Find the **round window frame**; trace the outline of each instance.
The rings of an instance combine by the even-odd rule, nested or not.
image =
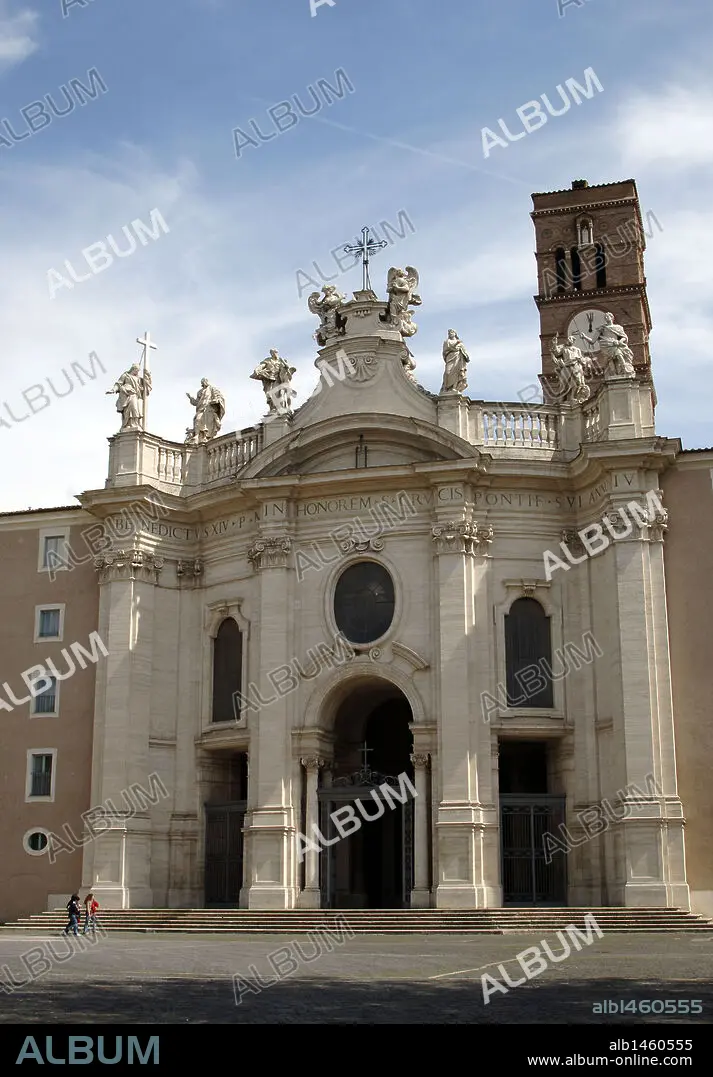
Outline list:
[[[403,591],[402,582],[394,567],[386,558],[356,554],[342,561],[333,571],[329,584],[325,589],[325,607],[326,621],[333,639],[342,638],[356,653],[368,653],[371,649],[382,645],[389,637],[394,635],[400,622],[403,611],[402,595]],[[354,643],[346,638],[337,624],[335,609],[335,598],[337,584],[346,571],[356,565],[365,563],[376,564],[388,573],[392,583],[394,595],[394,604],[391,622],[382,635],[367,643]]]
[[[22,839],[24,851],[29,855],[37,857],[45,855],[48,851],[49,845],[50,832],[44,828],[36,826],[30,829],[24,834]],[[30,847],[29,842],[30,837],[38,833],[44,835],[47,840],[45,846],[40,850],[35,850]]]

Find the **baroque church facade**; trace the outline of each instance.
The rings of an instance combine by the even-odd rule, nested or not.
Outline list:
[[[258,427],[223,435],[223,396],[206,381],[196,399],[196,424],[183,445],[142,430],[140,396],[151,384],[135,367],[116,386],[124,427],[110,442],[108,483],[80,496],[81,507],[1,516],[5,600],[17,613],[5,652],[19,671],[51,651],[61,674],[62,643],[97,633],[105,650],[87,671],[51,679],[43,711],[34,699],[3,738],[6,884],[0,917],[54,905],[79,886],[91,887],[104,907],[401,908],[465,909],[519,905],[678,907],[713,915],[713,848],[706,824],[713,806],[705,769],[713,756],[705,634],[713,625],[700,580],[713,560],[693,517],[713,515],[713,451],[690,451],[656,432],[641,210],[633,180],[595,186],[576,180],[568,190],[533,195],[544,403],[488,403],[465,395],[468,353],[453,330],[444,344],[445,379],[438,395],[419,386],[413,315],[421,300],[416,270],[390,270],[385,301],[368,284],[348,299],[330,285],[309,299],[318,318],[318,390],[293,410],[290,369],[275,351],[254,373],[265,387],[268,413]],[[161,792],[129,808],[136,788]],[[31,633],[30,620],[62,631]]]

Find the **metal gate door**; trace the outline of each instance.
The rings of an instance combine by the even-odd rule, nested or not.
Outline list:
[[[242,882],[243,852],[243,837],[242,830],[246,806],[245,802],[205,807],[205,905],[230,905],[237,906]]]
[[[566,905],[566,855],[556,852],[548,865],[543,840],[545,833],[556,834],[565,817],[565,798],[561,796],[547,795],[525,797],[512,795],[502,795],[500,799],[503,900],[505,904],[528,905]]]

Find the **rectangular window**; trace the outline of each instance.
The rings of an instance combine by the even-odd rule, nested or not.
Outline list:
[[[42,528],[39,532],[38,571],[55,573],[67,570],[68,562],[70,528],[56,525],[52,527]]]
[[[56,567],[63,552],[63,536],[49,536],[44,538],[43,568]]]
[[[59,608],[52,608],[39,610],[38,639],[59,639],[60,635],[60,616],[61,612]]]
[[[34,697],[33,704],[33,713],[37,715],[53,715],[57,713],[58,696],[57,681],[56,677],[50,677],[51,685],[46,689]]]
[[[33,754],[31,758],[30,783],[30,797],[51,797],[52,791],[53,756],[49,754]]]

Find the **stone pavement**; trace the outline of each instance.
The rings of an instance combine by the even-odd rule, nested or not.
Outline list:
[[[503,961],[512,981],[524,976],[515,956],[546,938],[555,956],[563,950],[556,935],[452,936],[368,936],[316,941],[306,936],[159,936],[132,934],[109,935],[67,957],[71,941],[50,935],[18,937],[0,929],[0,986],[11,970],[16,980],[29,980],[20,956],[35,948],[29,963],[39,971],[52,965],[33,981],[9,993],[0,989],[0,1023],[62,1022],[207,1023],[536,1023],[710,1024],[713,1014],[713,935],[607,935],[592,942],[523,985],[493,996],[485,1006],[480,977],[484,972],[501,979],[497,965]],[[591,1006],[604,1000],[702,1000],[702,1015],[597,1015]],[[252,980],[252,988],[236,1007],[232,976]],[[283,976],[277,981],[269,954]]]

